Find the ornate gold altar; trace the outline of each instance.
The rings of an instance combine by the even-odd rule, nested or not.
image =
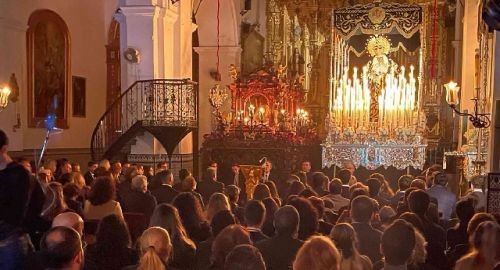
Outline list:
[[[324,167],[339,166],[347,160],[352,161],[356,167],[363,166],[371,170],[381,166],[402,169],[409,167],[420,169],[424,166],[426,154],[426,145],[423,134],[425,123],[425,118],[422,103],[424,72],[425,33],[423,25],[423,11],[421,6],[393,3],[382,3],[377,2],[365,5],[357,5],[335,10],[333,16],[333,79],[330,92],[329,114],[325,123],[329,131],[323,144],[322,158]]]

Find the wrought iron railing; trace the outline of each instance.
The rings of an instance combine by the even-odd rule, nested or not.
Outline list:
[[[91,148],[92,158],[96,160],[101,159],[109,148],[123,135],[131,128],[138,125],[147,126],[165,126],[188,127],[196,128],[198,124],[197,114],[198,108],[198,97],[196,87],[196,83],[188,79],[159,79],[155,80],[148,80],[136,81],[113,102],[99,120],[92,135],[91,142]]]

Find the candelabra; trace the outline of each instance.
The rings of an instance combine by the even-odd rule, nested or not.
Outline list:
[[[456,114],[460,116],[464,116],[468,117],[474,127],[479,129],[483,128],[487,128],[491,125],[491,121],[488,116],[488,113],[479,113],[479,99],[476,97],[471,99],[474,103],[474,115],[466,112],[461,112],[457,108],[458,102],[459,104],[458,97],[458,92],[461,87],[458,87],[456,82],[451,81],[444,85],[446,92],[446,100],[450,107],[454,110]]]
[[[479,129],[479,135],[482,129],[487,128],[491,125],[491,121],[487,113],[479,113],[479,104],[480,100],[478,94],[475,98],[471,99],[474,103],[474,112],[473,114],[466,112],[461,112],[457,107],[459,103],[458,94],[460,88],[456,82],[451,81],[444,85],[446,92],[446,101],[456,114],[463,117],[467,117],[472,124],[474,128]],[[472,163],[475,165],[475,174],[482,174],[482,169],[486,163],[482,156],[481,151],[480,135],[478,137],[478,142],[476,158]]]

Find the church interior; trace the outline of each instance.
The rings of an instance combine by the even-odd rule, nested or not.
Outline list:
[[[28,164],[33,177],[43,175],[54,161],[53,175],[63,174],[68,161],[83,172],[103,166],[116,181],[128,175],[125,165],[139,168],[152,179],[166,168],[173,177],[173,185],[184,185],[183,173],[193,177],[191,192],[213,177],[227,186],[234,185],[250,200],[264,183],[275,181],[274,192],[285,201],[296,181],[315,194],[318,178],[326,189],[346,171],[350,171],[349,186],[357,181],[369,186],[370,180],[382,175],[382,188],[400,190],[401,179],[410,176],[423,180],[424,189],[431,188],[440,174],[446,176],[446,188],[457,199],[476,191],[484,194],[484,212],[500,213],[500,34],[500,4],[494,0],[108,0],[1,0],[0,33],[0,129],[8,138],[8,155],[14,160]],[[213,201],[201,192],[200,201]],[[439,207],[439,215],[450,216]]]

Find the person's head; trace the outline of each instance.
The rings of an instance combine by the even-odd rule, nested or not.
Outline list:
[[[148,183],[147,181],[147,177],[143,175],[137,175],[132,179],[131,186],[132,190],[138,191],[144,193],[147,191],[147,187]]]
[[[42,238],[40,245],[40,253],[47,268],[54,269],[65,269],[74,270],[80,269],[83,264],[84,258],[82,243],[79,233],[74,229],[63,226],[57,226],[48,230]]]
[[[50,202],[48,206],[42,211],[41,216],[47,220],[51,221],[59,214],[63,212],[68,208],[64,200],[63,187],[60,183],[56,182],[52,182],[48,184],[46,199],[49,203]]]
[[[247,203],[247,204],[245,208],[244,215],[247,226],[252,227],[261,228],[264,222],[265,215],[266,210],[264,204],[260,201],[256,200],[252,200]]]
[[[416,178],[417,179],[415,179],[411,182],[410,187],[414,187],[421,190],[425,190],[426,188],[426,184],[424,180]]]
[[[295,181],[292,181],[288,190],[288,194],[287,197],[293,195],[297,195],[301,193],[305,188],[305,185],[301,182],[297,180],[293,180]]]
[[[383,206],[379,211],[380,220],[382,223],[383,224],[387,224],[391,222],[396,215],[396,211],[391,207],[389,206]]]
[[[364,223],[368,223],[370,220],[374,212],[374,204],[372,199],[367,196],[362,195],[355,198],[351,203],[350,215],[351,215],[353,221],[358,222]]]
[[[318,214],[315,208],[314,208],[309,200],[301,197],[296,197],[289,200],[288,204],[296,208],[299,214],[300,218],[300,222],[298,238],[302,240],[305,240],[317,232],[319,224],[318,221]]]
[[[263,168],[265,173],[269,173],[272,169],[273,165],[271,161],[268,160],[264,163]]]
[[[367,184],[369,192],[369,196],[373,198],[377,196],[378,196],[381,186],[381,182],[376,178],[371,178],[367,180]]]
[[[341,260],[339,252],[335,246],[329,238],[324,236],[313,236],[305,242],[302,246],[297,253],[296,258],[293,264],[293,270],[336,270],[340,269],[340,264]]]
[[[181,219],[182,223],[189,233],[190,229],[199,227],[201,223],[205,222],[206,220],[200,201],[190,192],[184,192],[177,195],[174,199],[172,204],[178,209]]]
[[[181,182],[187,177],[192,175],[190,171],[186,169],[180,169],[178,175],[179,173],[179,179]]]
[[[104,159],[102,160],[101,160],[98,167],[102,167],[107,171],[111,169],[111,165],[109,160],[108,159]]]
[[[173,181],[174,181],[173,177],[173,173],[170,170],[166,169],[168,170],[162,170],[156,174],[156,176],[159,180],[161,184],[173,185]]]
[[[305,172],[307,173],[311,171],[311,162],[308,160],[304,160],[303,162],[302,160],[301,167],[301,171]]]
[[[173,248],[170,236],[167,230],[160,227],[150,227],[144,231],[140,238],[139,243],[139,248],[141,256],[139,262],[137,269],[146,269],[157,270],[164,269],[168,262],[173,252]]]
[[[72,168],[72,172],[76,172],[80,173],[81,171],[81,167],[79,163],[74,162],[72,163],[71,164]]]
[[[165,161],[160,161],[160,162],[156,164],[156,173],[166,170],[168,170],[169,167],[167,162]]]
[[[234,216],[230,210],[222,210],[217,213],[212,219],[210,223],[210,227],[212,232],[212,236],[215,238],[223,229],[230,225],[235,224],[236,224],[236,220]]]
[[[1,129],[0,130],[0,154],[6,154],[7,152],[8,147],[9,143],[9,140],[5,132]]]
[[[344,161],[343,164],[343,168],[341,169],[345,169],[350,171],[351,173],[351,175],[353,175],[356,169],[356,168],[353,162],[351,161]]]
[[[216,213],[222,210],[231,210],[228,199],[227,198],[223,193],[220,193],[216,192],[211,195],[207,206],[207,216],[208,220],[211,220]]]
[[[229,270],[266,270],[266,266],[262,256],[259,250],[255,247],[248,244],[236,245],[227,256],[225,262],[224,269]]]
[[[154,176],[154,168],[152,166],[146,165],[148,166],[144,166],[144,175],[149,178],[150,177]]]
[[[461,225],[467,225],[468,223],[474,215],[475,214],[474,201],[471,199],[461,199],[456,203],[455,207],[455,211],[457,216],[460,221]]]
[[[293,236],[297,237],[296,236],[298,233],[300,219],[299,214],[295,207],[287,205],[280,208],[275,212],[274,217],[274,225],[277,235]]]
[[[136,177],[138,175],[138,171],[136,166],[131,166],[126,169],[125,170],[124,177],[124,181],[130,183],[134,177]]]
[[[86,184],[85,183],[85,179],[83,175],[81,173],[77,172],[73,172],[69,174],[69,183],[73,183],[77,185],[79,189],[80,189],[84,188]]]
[[[169,233],[172,239],[177,239],[191,246],[195,246],[189,237],[182,223],[177,209],[173,206],[169,204],[159,204],[155,209],[152,215],[150,220],[149,227],[160,227],[166,229]]]
[[[52,223],[52,227],[64,226],[65,227],[71,228],[75,230],[79,233],[80,236],[83,236],[84,222],[82,218],[77,214],[73,212],[65,212],[58,215],[53,219]]]
[[[330,194],[337,195],[341,194],[342,192],[342,182],[337,178],[333,178],[329,185],[329,190]]]
[[[98,226],[96,234],[96,245],[101,252],[106,253],[115,252],[118,250],[123,250],[130,247],[131,241],[129,232],[128,227],[123,218],[122,217],[112,214],[101,219]]]
[[[448,183],[447,177],[445,173],[440,171],[436,172],[434,174],[433,184],[436,185],[446,186]]]
[[[232,173],[233,172],[235,174],[239,174],[240,170],[240,168],[239,164],[235,163],[231,166]]]
[[[21,157],[19,158],[17,158],[17,163],[21,165],[31,174],[32,172],[32,167],[29,160],[27,158]]]
[[[88,165],[87,167],[88,171],[94,173],[95,170],[97,169],[98,165],[95,161],[90,161],[86,164]]]
[[[351,170],[345,169],[341,169],[337,174],[337,178],[341,181],[343,185],[348,185],[350,180],[351,180],[352,174]]]
[[[427,211],[429,207],[430,202],[430,198],[428,194],[425,191],[421,190],[416,190],[412,192],[411,192],[408,198],[408,204],[410,211],[420,216],[424,216]]]
[[[197,184],[195,178],[190,175],[189,175],[181,181],[181,190],[184,192],[190,192],[196,190]]]
[[[252,244],[249,234],[242,226],[238,225],[229,225],[220,232],[214,240],[212,246],[212,256],[211,260],[214,265],[221,267],[224,265],[226,256],[230,253],[233,248],[239,245],[244,244]]]
[[[402,175],[398,180],[398,187],[400,191],[404,191],[409,188],[414,178],[412,175]]]
[[[90,190],[89,194],[88,199],[92,205],[101,205],[115,198],[115,186],[112,179],[108,176],[105,176],[96,178]]]
[[[398,219],[386,229],[383,233],[381,241],[381,250],[384,256],[386,264],[394,266],[404,265],[408,262],[412,255],[413,251],[415,247],[415,231],[412,225],[403,220]]]
[[[485,221],[480,223],[470,238],[470,244],[473,249],[483,256],[487,258],[494,258],[500,256],[500,225],[495,221]]]
[[[340,223],[335,225],[331,231],[329,236],[332,240],[341,253],[343,258],[347,259],[357,253],[358,239],[355,231],[351,224],[347,223]]]
[[[262,200],[271,196],[270,190],[268,186],[264,184],[259,184],[255,187],[254,192],[252,198],[256,200]]]
[[[44,169],[50,170],[52,173],[52,175],[54,175],[56,171],[57,167],[57,161],[55,160],[49,159],[45,161],[43,165]]]
[[[300,197],[306,198],[306,199],[312,196],[319,196],[314,190],[310,188],[307,188],[305,189],[297,195]]]
[[[226,196],[228,197],[230,203],[237,203],[239,200],[240,192],[240,188],[235,185],[229,185],[227,186],[226,186],[224,191]]]
[[[206,171],[207,179],[215,181],[217,177],[217,169],[213,167],[208,167]]]
[[[328,182],[328,177],[324,174],[321,172],[315,172],[313,175],[312,179],[311,186],[316,192],[319,192],[325,190]]]
[[[279,197],[276,185],[273,181],[266,181],[264,184],[268,187],[272,198],[278,198],[279,200]]]
[[[481,212],[483,213],[476,213],[471,219],[468,224],[467,230],[467,234],[470,236],[474,233],[479,225],[480,224],[483,222],[488,221],[495,221],[495,220],[494,216],[488,213]]]
[[[60,167],[61,173],[61,175],[66,174],[68,174],[72,172],[72,168],[71,163],[67,160],[63,160]]]
[[[314,208],[316,209],[318,216],[319,219],[322,219],[325,211],[325,204],[323,200],[323,199],[320,198],[315,196],[312,196],[308,198]]]
[[[218,166],[217,162],[214,160],[210,160],[212,161],[209,161],[208,167],[215,168],[213,169],[217,170]]]

